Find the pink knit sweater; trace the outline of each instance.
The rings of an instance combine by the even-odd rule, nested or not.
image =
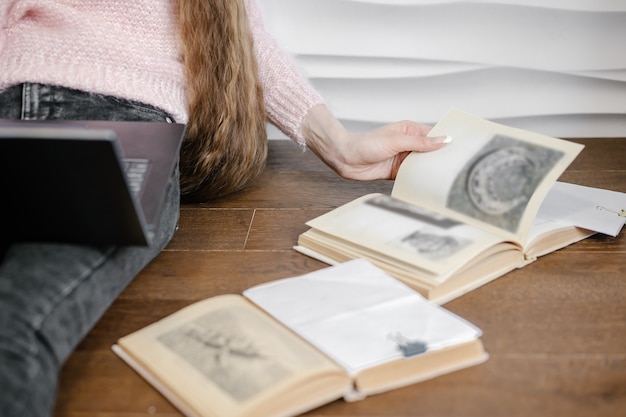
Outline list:
[[[0,90],[17,83],[34,82],[53,84],[141,101],[158,107],[172,114],[178,122],[185,123],[188,118],[185,102],[183,67],[180,58],[178,34],[171,2],[167,0],[0,0]],[[255,0],[246,0],[264,92],[269,121],[294,140],[302,144],[301,121],[307,111],[322,100],[264,28],[261,12]]]

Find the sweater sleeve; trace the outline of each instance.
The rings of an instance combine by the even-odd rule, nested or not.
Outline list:
[[[257,0],[246,0],[246,6],[254,41],[254,48],[259,70],[260,81],[264,90],[264,99],[269,122],[273,124],[289,137],[300,144],[304,144],[301,128],[302,121],[306,114],[313,106],[323,103],[323,99],[315,90],[307,79],[300,73],[289,55],[280,48],[273,36],[266,31],[260,9]]]

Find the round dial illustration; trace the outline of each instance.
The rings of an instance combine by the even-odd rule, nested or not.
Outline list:
[[[529,198],[528,190],[533,188],[528,186],[534,177],[533,172],[536,166],[531,153],[525,148],[513,146],[493,151],[481,157],[472,167],[469,171],[467,185],[469,197],[473,204],[484,213],[491,215],[501,215],[508,212]]]

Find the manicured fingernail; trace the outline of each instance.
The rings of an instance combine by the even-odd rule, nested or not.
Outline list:
[[[438,137],[433,137],[432,139],[433,143],[440,144],[447,144],[452,142],[452,137],[450,136],[440,136]]]

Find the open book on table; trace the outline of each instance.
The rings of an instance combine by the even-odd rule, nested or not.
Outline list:
[[[497,124],[453,109],[431,131],[431,136],[450,135],[454,141],[437,151],[410,154],[402,164],[397,175],[391,195],[375,194],[365,195],[306,223],[312,228],[300,235],[296,250],[328,263],[333,264],[356,258],[365,258],[437,303],[444,303],[494,279],[543,255],[589,236],[594,232],[553,220],[539,219],[536,215],[545,196],[562,173],[582,150],[583,145]]]
[[[293,416],[340,398],[353,400],[431,378],[481,363],[487,359],[478,328],[425,298],[365,260],[355,260],[304,275],[274,281],[250,288],[241,295],[222,295],[195,303],[157,322],[120,339],[113,349],[116,353],[159,390],[187,416],[236,417]]]

